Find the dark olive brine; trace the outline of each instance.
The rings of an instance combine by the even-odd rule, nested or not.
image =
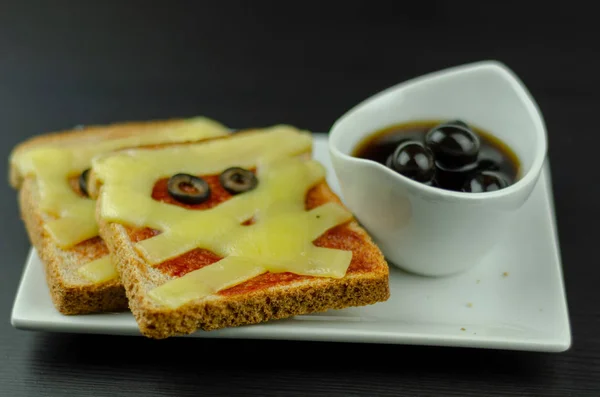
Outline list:
[[[472,126],[461,119],[442,121],[418,121],[396,125],[374,132],[356,146],[352,156],[375,161],[415,181],[447,190],[477,193],[489,192],[505,188],[518,180],[520,168],[518,157],[506,144],[488,132]]]

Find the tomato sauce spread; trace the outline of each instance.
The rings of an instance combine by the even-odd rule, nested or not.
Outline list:
[[[185,204],[178,201],[169,194],[167,186],[168,184],[168,178],[161,179],[155,183],[152,194],[153,199],[170,204],[176,205],[193,210],[203,210],[212,208],[232,197],[232,195],[225,190],[220,183],[218,175],[211,175],[202,177],[208,184],[211,190],[211,194],[209,199],[199,204]]]
[[[363,245],[363,237],[346,223],[332,228],[318,238],[313,242],[316,246],[353,251],[353,257],[347,273],[361,272],[369,269],[372,265],[368,257],[371,253]],[[153,188],[152,197],[156,200],[194,210],[202,210],[211,208],[233,197],[220,185],[218,175],[201,176],[209,185],[211,189],[211,197],[201,204],[185,204],[175,200],[169,195],[167,187],[168,178],[158,180]],[[175,258],[166,261],[155,267],[162,272],[174,277],[178,277],[216,262],[223,258],[205,249],[196,248]],[[314,278],[311,276],[305,276],[287,272],[282,273],[266,273],[238,285],[219,292],[220,295],[232,295],[241,294],[271,286],[291,283],[297,280]],[[323,203],[326,195],[323,185],[317,185],[308,191],[306,197],[306,209],[309,210]],[[159,231],[147,228],[128,228],[129,237],[134,242],[138,242],[161,233]],[[243,225],[249,225],[253,223],[251,218]]]
[[[77,257],[81,261],[91,261],[102,257],[109,254],[108,248],[102,239],[98,236],[96,236],[81,242],[69,249],[69,252]]]

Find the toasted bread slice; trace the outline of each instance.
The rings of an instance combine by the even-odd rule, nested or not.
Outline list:
[[[21,215],[31,242],[35,248],[45,268],[46,279],[52,300],[57,310],[63,314],[68,315],[110,311],[120,311],[128,309],[128,304],[124,289],[118,278],[113,278],[105,282],[95,283],[83,277],[77,270],[85,264],[107,255],[108,249],[100,237],[89,239],[80,243],[69,249],[61,249],[53,240],[44,229],[44,225],[54,218],[41,211],[38,204],[40,195],[35,179],[27,177],[22,181],[19,193],[19,200]]]
[[[212,137],[224,136],[229,130],[212,120],[201,118],[119,123],[86,127],[41,135],[24,142],[13,149],[10,159],[9,179],[11,186],[19,190],[19,200],[20,212],[30,239],[44,264],[47,281],[53,303],[58,311],[67,315],[126,310],[128,306],[125,292],[116,272],[105,266],[99,277],[93,273],[80,271],[88,264],[101,263],[109,254],[106,245],[97,234],[94,213],[95,204],[90,205],[91,217],[73,217],[72,230],[58,230],[63,237],[70,238],[68,242],[59,240],[48,225],[62,218],[64,214],[69,212],[69,203],[82,204],[87,200],[77,182],[82,169],[89,168],[92,155],[115,149],[143,145],[160,145],[175,142],[190,142]],[[53,167],[65,166],[63,174],[52,174]],[[83,236],[77,236],[79,230],[88,230]],[[78,152],[78,158],[71,156],[71,152]],[[66,208],[60,208],[62,198]]]
[[[158,339],[205,330],[244,325],[335,309],[373,304],[389,299],[389,269],[382,253],[328,186],[321,165],[310,159],[311,135],[283,125],[262,130],[236,133],[228,137],[203,144],[154,149],[140,149],[99,157],[94,160],[91,179],[92,195],[98,197],[96,214],[102,238],[106,241],[128,297],[130,308],[143,335]],[[169,176],[181,172],[189,172],[204,179],[210,187],[211,195],[208,200],[197,204],[185,204],[177,201],[166,189]],[[219,177],[220,172],[235,165],[257,173],[258,185],[255,189],[235,195],[226,190]],[[319,262],[313,255],[313,248],[332,260]],[[253,153],[265,161],[255,160]],[[296,266],[301,262],[309,265]]]

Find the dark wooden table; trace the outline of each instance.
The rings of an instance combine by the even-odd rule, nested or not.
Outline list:
[[[390,395],[585,396],[600,395],[600,309],[597,295],[600,270],[597,256],[600,191],[598,167],[600,92],[599,28],[593,12],[571,2],[526,11],[526,3],[396,2],[395,8],[350,2],[332,4],[299,2],[297,6],[258,2],[196,2],[95,2],[61,1],[0,3],[0,149],[5,160],[14,144],[32,135],[75,125],[204,114],[234,127],[262,126],[282,122],[317,131],[326,131],[340,114],[363,98],[400,81],[449,66],[490,58],[506,62],[524,81],[538,101],[547,122],[559,232],[573,333],[573,346],[567,353],[551,354],[429,347],[243,340],[175,339],[157,342],[138,337],[75,335],[17,331],[9,325],[10,312],[29,244],[17,212],[15,193],[4,183],[0,203],[3,214],[0,242],[3,258],[0,295],[0,396],[230,395]]]

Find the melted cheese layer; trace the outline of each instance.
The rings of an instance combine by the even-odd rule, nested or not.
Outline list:
[[[39,188],[40,197],[39,206],[43,212],[55,218],[44,225],[46,231],[60,248],[67,249],[81,242],[98,235],[98,228],[95,217],[95,200],[80,196],[70,185],[69,178],[78,175],[86,169],[91,167],[93,157],[124,148],[148,145],[158,145],[183,142],[189,142],[227,135],[230,131],[220,123],[204,117],[197,117],[164,125],[159,125],[130,136],[102,141],[93,136],[88,140],[81,139],[74,142],[51,143],[14,154],[11,160],[15,165],[23,177],[35,177]],[[110,263],[101,265],[89,265],[81,272],[90,281],[104,281],[109,275],[114,278],[116,274],[114,267],[110,270]]]
[[[110,258],[108,255],[88,263],[82,266],[78,269],[78,273],[83,277],[89,281],[93,283],[99,283],[107,281],[114,279],[118,276],[116,268],[110,260]]]
[[[351,261],[352,252],[313,246],[313,241],[329,229],[352,219],[352,214],[336,203],[328,203],[309,211],[305,210],[306,192],[326,177],[323,166],[314,160],[302,159],[298,155],[309,152],[313,143],[310,134],[285,126],[275,126],[258,133],[252,133],[195,145],[154,150],[135,150],[96,158],[93,165],[96,178],[104,183],[100,193],[100,215],[105,221],[156,229],[163,233],[135,244],[136,249],[148,264],[156,265],[196,248],[206,249],[225,258],[217,262],[166,283],[151,291],[150,296],[159,304],[174,308],[193,300],[202,298],[245,281],[265,272],[292,272],[296,274],[339,278],[344,276]],[[215,174],[234,166],[257,169],[258,186],[254,190],[235,196],[211,209],[195,211],[153,200],[151,196],[153,185],[158,180],[181,172],[196,175]],[[244,227],[242,223],[252,217],[255,223]]]

